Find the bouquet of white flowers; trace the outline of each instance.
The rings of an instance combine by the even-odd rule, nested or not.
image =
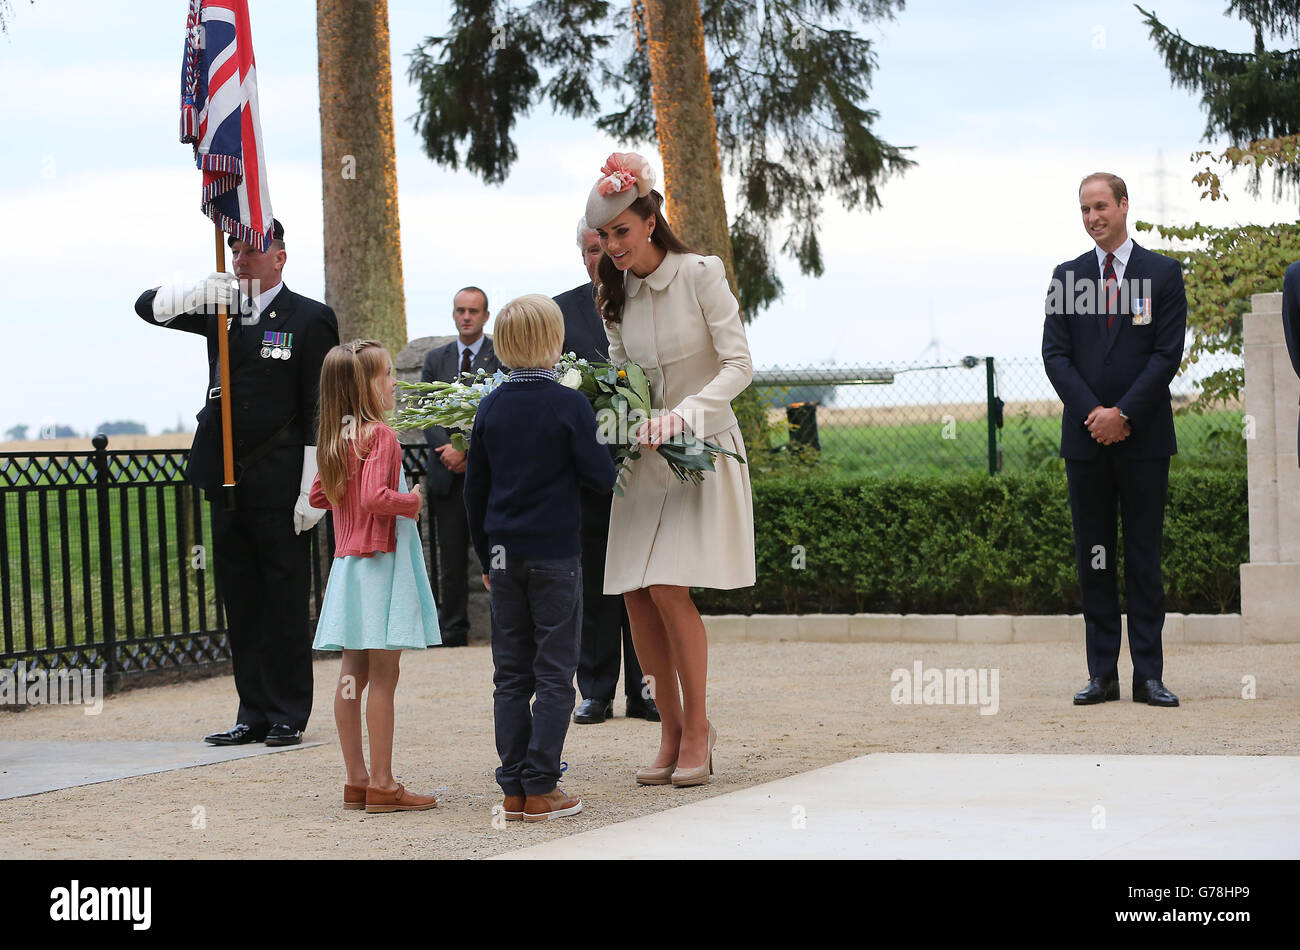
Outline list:
[[[452,447],[464,453],[468,448],[468,434],[472,428],[479,403],[484,396],[506,380],[507,376],[501,369],[490,375],[480,368],[475,375],[462,374],[458,381],[418,383],[399,382],[399,388],[407,392],[407,396],[397,407],[393,421],[393,428],[400,430],[422,429],[437,425],[453,430],[450,439]]]
[[[649,384],[643,370],[634,361],[622,364],[592,363],[569,352],[555,367],[559,383],[586,394],[597,416],[597,441],[617,447],[619,476],[614,492],[622,496],[629,461],[639,459],[641,450],[635,433],[651,414]],[[450,441],[459,452],[468,450],[466,434],[471,431],[480,400],[508,377],[502,370],[490,375],[480,369],[474,378],[466,374],[458,382],[398,383],[407,394],[396,412],[392,427],[401,430],[423,429],[435,424],[454,430]],[[680,481],[702,482],[705,472],[716,471],[714,462],[719,453],[746,462],[741,455],[684,432],[661,443],[657,450]]]
[[[633,361],[616,365],[609,363],[591,363],[570,353],[563,356],[555,368],[561,383],[585,393],[592,405],[597,417],[598,441],[618,447],[619,480],[614,490],[621,496],[629,461],[640,459],[641,448],[636,439],[637,431],[651,416],[649,383],[641,367]],[[680,481],[702,482],[705,472],[715,471],[715,458],[720,454],[731,456],[744,464],[745,459],[738,454],[683,431],[660,444],[657,450]]]

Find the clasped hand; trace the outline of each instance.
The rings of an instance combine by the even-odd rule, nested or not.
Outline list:
[[[1105,408],[1099,405],[1093,409],[1085,420],[1085,424],[1093,438],[1102,445],[1114,444],[1122,441],[1131,434],[1131,427],[1121,414],[1117,407]]]

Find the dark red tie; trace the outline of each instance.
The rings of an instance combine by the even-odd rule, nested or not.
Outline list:
[[[1114,268],[1114,253],[1108,252],[1104,260],[1103,281],[1103,286],[1106,298],[1105,311],[1108,315],[1107,324],[1108,330],[1112,327],[1118,293],[1118,284]]]
[[[460,369],[460,373],[467,373],[471,372],[471,352],[468,348],[464,348],[462,355],[462,359]]]

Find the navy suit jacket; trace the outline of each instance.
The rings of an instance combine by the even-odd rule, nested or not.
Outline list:
[[[305,446],[316,444],[320,372],[326,353],[339,342],[337,319],[331,307],[293,292],[283,285],[253,325],[244,325],[240,318],[242,302],[231,309],[234,314],[227,331],[231,380],[232,442],[236,466],[238,508],[292,508],[298,499]],[[152,307],[157,288],[145,291],[134,305],[138,316],[150,325],[197,334],[206,337],[209,369],[204,406],[199,413],[186,471],[187,479],[212,499],[224,483],[221,404],[217,396],[219,339],[215,329],[218,317],[197,311],[182,314],[161,325],[154,320]],[[290,333],[284,359],[274,359],[264,341],[266,332]],[[272,447],[244,471],[241,458],[255,454],[264,443]]]
[[[1283,289],[1282,316],[1287,348],[1295,372],[1300,376],[1300,261],[1290,264],[1285,272]],[[1298,451],[1300,451],[1300,432],[1298,432]]]
[[[429,451],[426,466],[427,489],[430,495],[445,496],[450,493],[455,475],[443,465],[435,447],[450,443],[450,432],[443,426],[432,426],[425,430]],[[433,348],[427,353],[422,366],[421,382],[454,382],[459,376],[459,349],[456,339],[442,346]],[[471,362],[471,370],[475,372],[481,369],[490,374],[502,368],[493,348],[491,338],[485,335],[482,346]]]
[[[603,323],[599,317],[594,300],[594,285],[589,281],[553,298],[563,314],[565,326],[564,353],[574,352],[576,356],[594,362],[608,362],[608,342]]]
[[[1104,449],[1124,458],[1158,458],[1177,454],[1169,385],[1180,367],[1185,342],[1187,305],[1180,262],[1134,245],[1123,278],[1123,287],[1112,326],[1108,329],[1100,285],[1100,269],[1094,247],[1078,258],[1056,267],[1048,294],[1041,350],[1047,375],[1064,404],[1060,454],[1065,459],[1091,460]],[[1097,406],[1118,406],[1129,418],[1131,435],[1119,443],[1104,447],[1093,438],[1084,424],[1085,417]]]

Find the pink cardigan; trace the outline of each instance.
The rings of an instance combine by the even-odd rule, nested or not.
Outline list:
[[[340,506],[332,505],[324,492],[318,473],[313,483],[310,494],[310,505],[320,509],[334,509],[335,557],[352,556],[370,557],[376,552],[390,553],[396,551],[396,516],[416,519],[420,504],[417,494],[398,491],[401,456],[401,446],[393,430],[386,425],[372,425],[369,452],[362,446],[363,462],[355,452],[349,453],[348,483]]]

